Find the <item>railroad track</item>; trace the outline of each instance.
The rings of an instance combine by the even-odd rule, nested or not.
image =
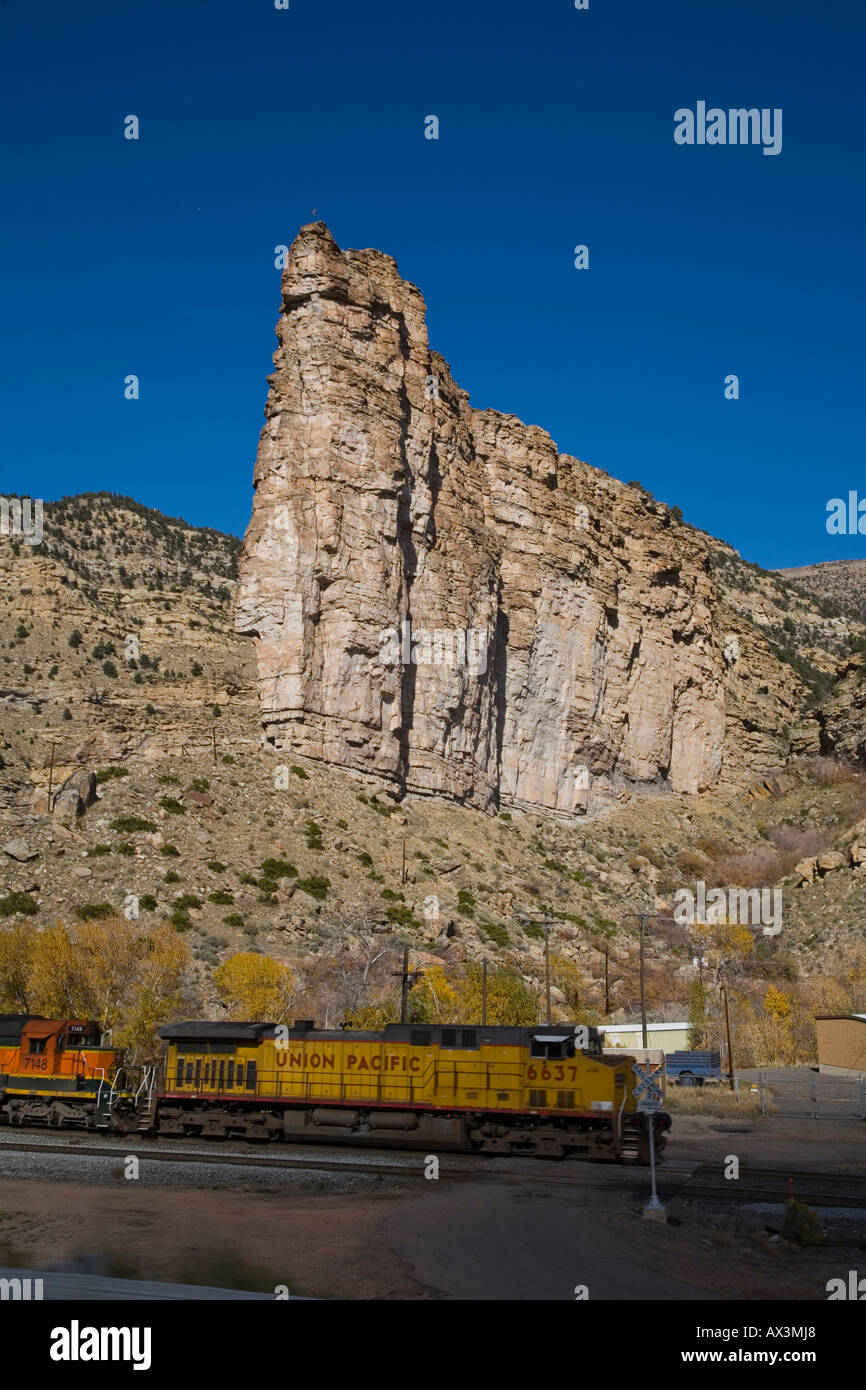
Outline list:
[[[426,1181],[424,1175],[426,1155],[419,1152],[414,1161],[351,1157],[327,1158],[316,1155],[276,1155],[271,1152],[251,1154],[216,1152],[210,1149],[168,1147],[173,1141],[143,1141],[136,1135],[134,1143],[45,1142],[8,1137],[0,1132],[0,1166],[3,1152],[122,1159],[132,1155],[146,1162],[235,1167],[293,1172],[327,1172],[405,1178]],[[584,1162],[569,1163],[566,1171],[557,1163],[533,1160],[533,1171],[491,1166],[496,1162],[513,1164],[522,1160],[495,1160],[455,1161],[452,1155],[440,1157],[439,1178],[449,1181],[476,1181],[480,1179],[521,1184],[542,1183],[546,1186],[630,1187],[647,1181],[648,1169],[634,1165],[624,1166]],[[685,1177],[696,1167],[694,1163],[670,1164],[671,1177]]]
[[[136,1139],[135,1143],[50,1142],[7,1136],[0,1131],[0,1165],[3,1152],[120,1159],[129,1156],[159,1164],[221,1166],[286,1172],[351,1174],[425,1181],[425,1156],[419,1152],[414,1161],[352,1156],[330,1157],[291,1154],[216,1152],[211,1148],[168,1147],[172,1142]],[[866,1209],[866,1176],[745,1165],[738,1180],[726,1180],[716,1167],[689,1160],[665,1160],[658,1168],[658,1186],[665,1200],[703,1200],[782,1205],[789,1200],[791,1180],[795,1199],[814,1206]],[[522,1160],[463,1160],[447,1155],[440,1159],[439,1179],[447,1181],[494,1181],[525,1186],[540,1184],[549,1190],[560,1187],[644,1191],[648,1186],[648,1168],[576,1161],[565,1164],[532,1160],[532,1171],[493,1164],[513,1164]]]
[[[866,1209],[866,1176],[790,1169],[759,1168],[744,1164],[737,1180],[726,1180],[717,1168],[701,1165],[693,1173],[685,1186],[681,1187],[677,1195],[688,1200],[712,1200],[783,1204],[787,1202],[792,1192],[795,1199],[810,1206],[841,1207]]]

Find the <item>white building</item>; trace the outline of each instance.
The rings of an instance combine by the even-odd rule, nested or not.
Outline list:
[[[647,1021],[647,1048],[660,1050],[666,1054],[689,1049],[690,1026],[688,1022],[672,1022],[656,1023]],[[603,1045],[605,1049],[620,1048],[633,1051],[643,1047],[641,1023],[616,1024],[601,1025],[599,1029],[603,1034]]]

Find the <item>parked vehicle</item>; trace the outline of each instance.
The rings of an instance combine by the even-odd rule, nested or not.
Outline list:
[[[705,1084],[716,1084],[724,1079],[721,1067],[721,1057],[719,1052],[709,1051],[689,1051],[685,1050],[668,1053],[665,1058],[666,1072],[668,1081],[690,1086],[701,1086]]]

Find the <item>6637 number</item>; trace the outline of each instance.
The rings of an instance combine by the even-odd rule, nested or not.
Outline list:
[[[565,1081],[568,1072],[568,1079],[572,1081],[576,1080],[578,1069],[576,1065],[558,1065],[550,1066],[545,1064],[540,1067],[533,1065],[528,1066],[526,1074],[528,1080],[533,1081],[539,1079],[546,1081],[552,1080],[560,1082]]]

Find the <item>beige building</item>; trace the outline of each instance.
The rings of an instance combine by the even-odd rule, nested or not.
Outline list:
[[[850,1014],[837,1016],[817,1016],[816,1021],[819,1073],[866,1077],[866,1014]]]
[[[686,1022],[659,1023],[647,1022],[647,1048],[655,1050],[659,1050],[666,1054],[674,1051],[687,1050],[689,1046],[690,1024]],[[632,1024],[604,1024],[600,1028],[604,1035],[604,1049],[613,1048],[623,1048],[632,1052],[643,1045],[641,1023]]]

